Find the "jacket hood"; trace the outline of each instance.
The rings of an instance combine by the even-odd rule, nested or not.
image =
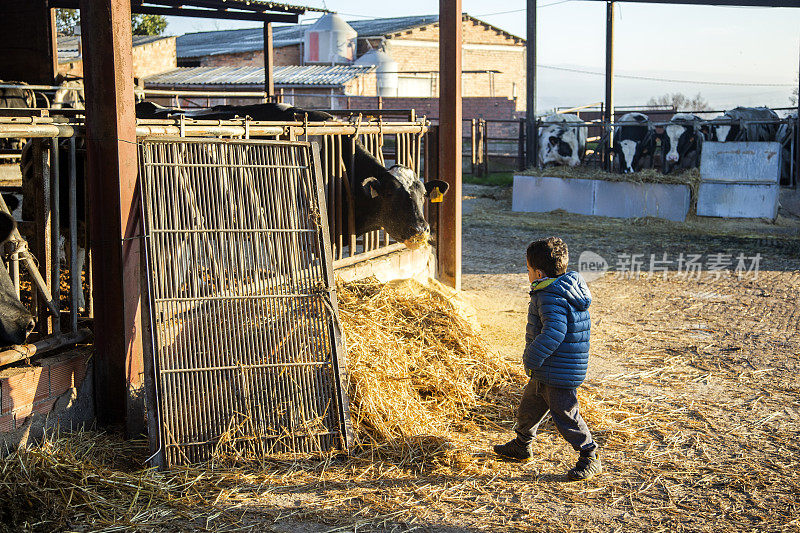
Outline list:
[[[589,288],[582,276],[578,272],[570,271],[554,279],[549,283],[540,283],[533,286],[531,292],[540,290],[544,292],[553,293],[565,298],[576,310],[583,311],[589,308],[592,300]]]

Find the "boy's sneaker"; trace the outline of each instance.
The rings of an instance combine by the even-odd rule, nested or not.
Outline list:
[[[524,444],[517,438],[514,439],[505,444],[499,445],[494,445],[493,449],[495,453],[506,458],[524,462],[529,460],[531,456],[530,444]]]
[[[581,455],[578,460],[576,466],[568,472],[567,476],[570,481],[585,481],[590,479],[595,475],[601,473],[602,469],[600,459],[594,454],[587,456]]]

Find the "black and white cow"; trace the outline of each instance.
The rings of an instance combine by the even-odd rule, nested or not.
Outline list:
[[[712,120],[704,129],[706,140],[717,142],[750,141],[762,142],[776,140],[779,118],[777,114],[769,108],[761,107],[737,107]],[[774,121],[774,123],[766,123],[762,121]]]
[[[448,190],[448,184],[440,180],[433,180],[423,183],[412,169],[397,164],[387,169],[357,140],[353,168],[349,157],[344,157],[344,164],[350,181],[354,204],[355,223],[354,233],[359,234],[383,228],[396,240],[414,248],[426,241],[430,228],[423,214],[423,203],[435,187],[443,194]],[[148,102],[143,102],[136,105],[137,118],[167,118],[172,115],[183,114],[192,118],[221,120],[247,116],[256,121],[295,121],[307,116],[309,121],[334,122],[339,121],[330,114],[318,111],[309,111],[284,104],[260,104],[239,106],[223,105],[205,109],[188,111],[167,108]],[[344,136],[342,140],[342,153],[347,154],[353,149],[351,138]],[[342,232],[347,234],[350,228],[345,227]],[[345,204],[343,212],[349,208]]]
[[[781,144],[781,166],[780,185],[791,185],[792,156],[792,146],[794,142],[795,149],[800,149],[800,126],[797,111],[788,115],[786,118],[788,122],[779,126],[776,136],[776,140]]]
[[[12,344],[23,344],[35,326],[35,321],[32,315],[19,300],[16,295],[16,291],[8,272],[4,267],[0,264],[0,346],[6,346]],[[16,226],[14,218],[4,212],[0,212],[0,245],[8,240]]]
[[[625,173],[635,172],[647,167],[651,167],[656,146],[656,134],[655,129],[648,116],[637,112],[625,114],[619,120],[620,125],[614,128],[614,151],[617,156],[620,172]]]
[[[704,137],[700,128],[701,119],[695,115],[686,113],[676,113],[665,127],[661,138],[662,142],[661,146],[663,161],[663,173],[669,173],[676,169],[685,170],[699,166],[702,147]]]
[[[539,148],[539,166],[543,168],[548,166],[559,165],[567,165],[573,167],[581,163],[585,155],[586,139],[586,128],[578,126],[570,126],[569,123],[583,123],[584,121],[574,114],[554,114],[548,116],[543,120],[544,124],[540,127],[538,134]]]
[[[23,109],[35,107],[36,101],[35,95],[33,91],[29,89],[15,88],[0,88],[0,108],[6,108]],[[16,150],[20,150],[24,143],[20,139],[12,138],[0,139],[0,149]],[[26,85],[25,83],[14,81],[4,81],[0,80],[0,83],[11,85]]]

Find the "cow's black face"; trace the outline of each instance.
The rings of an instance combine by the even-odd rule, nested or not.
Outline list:
[[[377,204],[375,223],[385,229],[393,239],[405,243],[408,248],[415,249],[427,243],[430,230],[429,223],[424,219],[423,208],[426,199],[436,187],[439,194],[444,194],[448,187],[446,182],[433,180],[423,184],[411,169],[400,165],[395,165],[377,177],[368,177],[362,182],[363,192]]]
[[[10,276],[4,267],[0,266],[0,345],[17,344],[23,343],[35,325],[32,314],[24,307],[17,297]],[[14,220],[10,215],[0,212],[0,243],[8,240],[15,226]]]

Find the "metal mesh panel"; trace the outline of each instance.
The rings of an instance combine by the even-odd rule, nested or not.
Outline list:
[[[352,153],[345,153],[341,134],[328,134],[320,137],[322,148],[322,173],[325,196],[328,208],[328,223],[331,231],[333,259],[338,260],[377,250],[394,242],[385,230],[381,229],[358,235],[354,233],[355,218],[351,179],[347,175],[345,161],[351,157]],[[421,169],[421,154],[423,133],[415,132],[393,134],[390,138],[394,145],[392,155],[394,159],[386,160],[384,156],[384,134],[378,133],[359,134],[357,137],[367,151],[373,155],[384,165],[400,164],[409,167],[419,176]]]
[[[349,422],[346,398],[342,390],[339,358],[344,356],[337,323],[326,213],[319,176],[318,158],[308,143],[296,142],[151,138],[141,142],[140,157],[154,336],[154,372],[161,433],[160,442],[166,465],[206,460],[219,447],[259,454],[287,451],[308,452],[346,445]]]

